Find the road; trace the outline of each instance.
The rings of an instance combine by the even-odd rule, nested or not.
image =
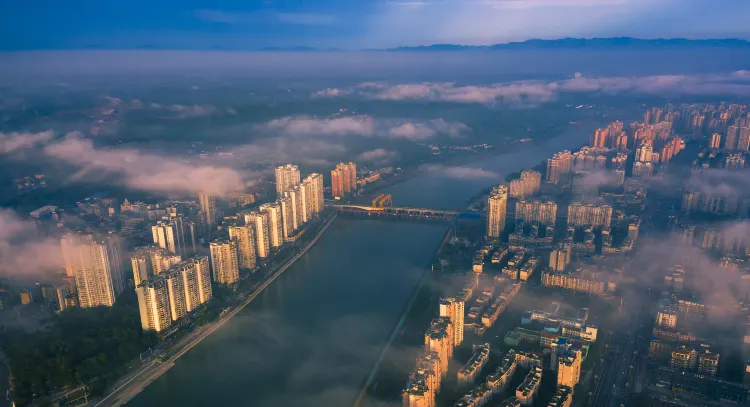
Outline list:
[[[327,219],[313,240],[301,251],[277,269],[258,287],[246,299],[243,303],[214,323],[202,327],[181,340],[178,346],[180,350],[166,361],[162,362],[155,360],[150,361],[134,374],[118,381],[109,394],[95,404],[94,407],[118,406],[124,404],[133,398],[147,386],[171,368],[177,360],[211,334],[220,328],[230,319],[243,309],[295,262],[305,254],[317,241],[336,218],[335,212],[331,217]]]
[[[646,316],[646,301],[631,301],[632,304],[628,304],[630,309],[621,311],[631,315],[630,321],[616,332],[604,333],[611,336],[610,346],[602,364],[598,364],[594,374],[599,376],[593,396],[593,407],[612,407],[627,406],[627,399],[630,391],[634,390],[634,373],[639,371],[643,352],[643,335],[641,335],[641,323]]]

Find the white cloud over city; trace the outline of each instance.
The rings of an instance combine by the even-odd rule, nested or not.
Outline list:
[[[51,130],[41,132],[34,133],[28,132],[18,132],[4,133],[0,132],[0,154],[4,154],[13,153],[22,150],[35,147],[54,139],[55,133]]]
[[[217,166],[171,157],[146,153],[133,149],[108,149],[95,147],[92,141],[82,138],[79,134],[71,133],[62,140],[46,146],[44,151],[47,155],[74,165],[79,168],[74,177],[82,180],[104,176],[119,176],[124,184],[131,188],[150,192],[173,193],[191,193],[206,192],[220,195],[241,189],[243,185],[242,175],[232,168]]]
[[[39,275],[60,270],[62,265],[59,240],[51,238],[36,236],[34,225],[24,220],[15,212],[9,209],[0,208],[0,256],[3,260],[0,264],[0,276],[8,278],[17,278],[29,275]]]
[[[459,85],[448,82],[433,82],[394,84],[381,82],[366,82],[347,88],[328,88],[315,92],[312,96],[316,98],[329,97],[355,97],[378,100],[405,100],[489,104],[496,103],[532,105],[555,100],[561,92],[598,92],[612,94],[624,92],[631,92],[652,94],[746,96],[750,95],[750,74],[746,71],[737,71],[724,74],[696,75],[655,75],[636,77],[591,77],[579,75],[560,81],[530,81],[499,83],[483,85]]]
[[[288,116],[272,120],[256,128],[285,136],[304,137],[317,136],[343,136],[384,137],[417,141],[428,139],[441,134],[456,137],[471,130],[465,124],[458,122],[451,122],[439,119],[424,121],[416,121],[400,119],[376,119],[367,115],[329,118],[321,118],[306,116]]]

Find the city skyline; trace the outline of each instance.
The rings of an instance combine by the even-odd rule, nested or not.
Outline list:
[[[743,18],[750,6],[737,0],[716,4],[691,0],[428,0],[302,1],[227,3],[61,5],[44,0],[31,4],[13,4],[0,20],[0,177],[0,351],[0,390],[13,405],[178,405],[480,407],[533,405],[578,406],[747,405],[750,401],[750,131],[750,35]]]

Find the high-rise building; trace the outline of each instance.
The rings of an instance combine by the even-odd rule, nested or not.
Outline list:
[[[276,188],[277,192],[277,197],[282,197],[284,193],[293,189],[298,183],[299,185],[301,179],[299,170],[297,166],[290,164],[277,167],[275,171]]]
[[[252,225],[254,228],[254,232],[256,240],[256,254],[258,258],[265,259],[270,255],[271,247],[269,221],[267,212],[260,212],[252,211],[254,212],[245,213],[244,216],[246,225]]]
[[[458,346],[463,342],[464,332],[464,308],[465,306],[463,298],[448,297],[440,298],[439,314],[440,316],[449,318],[453,325],[453,330],[454,346]]]
[[[282,217],[282,232],[284,240],[287,241],[291,239],[297,229],[296,209],[290,196],[286,193],[288,195],[276,201],[280,206]]]
[[[302,184],[296,186],[293,190],[288,193],[288,196],[291,201],[291,204],[294,209],[295,217],[296,228],[300,227],[306,223],[308,219],[308,211],[306,199],[306,192],[307,188]]]
[[[114,305],[116,296],[120,294],[125,286],[120,254],[120,241],[115,235],[72,234],[68,233],[61,238],[62,253],[65,264],[67,275],[74,278],[78,295],[79,306],[83,308]]]
[[[185,312],[191,312],[201,305],[207,302],[212,298],[211,275],[209,267],[209,261],[207,256],[195,256],[174,266],[170,273],[174,272],[181,277],[184,290],[185,308]]]
[[[152,236],[154,244],[173,253],[186,257],[191,255],[196,251],[195,231],[193,223],[189,221],[185,220],[183,216],[179,214],[169,218],[164,218],[158,221],[157,224],[152,226]]]
[[[651,144],[644,144],[637,149],[636,150],[635,161],[650,162],[655,162],[653,155],[653,148]]]
[[[724,148],[727,150],[736,150],[738,146],[739,138],[739,134],[740,134],[738,126],[729,126],[727,130],[727,134],[725,140]]]
[[[254,225],[233,225],[228,227],[229,238],[236,243],[239,261],[239,268],[244,269],[251,270],[255,269],[257,264],[256,259],[256,252],[255,248],[256,242]]]
[[[306,177],[303,183],[305,190],[305,195],[308,218],[319,215],[324,209],[324,194],[323,175],[316,173],[312,173]],[[356,168],[353,163],[349,163],[349,167],[352,171],[356,171]]]
[[[707,376],[715,377],[717,372],[719,361],[719,354],[711,352],[710,350],[705,350],[698,354],[698,360],[697,369],[699,374]]]
[[[516,203],[516,220],[523,220],[528,223],[540,223],[546,225],[554,225],[556,220],[557,210],[557,204],[552,201],[544,202],[533,200],[534,201],[521,200]]]
[[[357,187],[356,180],[357,169],[356,168],[356,164],[352,162],[347,163],[343,163],[338,164],[335,169],[331,171],[332,183],[332,194],[335,199],[340,199],[355,191]]]
[[[236,241],[232,240],[216,240],[210,243],[211,267],[213,271],[213,280],[220,284],[235,284],[239,279],[239,269],[237,247]]]
[[[275,249],[281,247],[284,242],[283,226],[281,206],[276,202],[272,203],[268,203],[260,206],[260,211],[265,214],[268,221],[269,242],[271,247]]]
[[[331,176],[332,184],[331,189],[332,195],[335,200],[339,200],[345,197],[344,187],[346,178],[346,176],[343,169],[338,166],[335,169],[331,170]]]
[[[425,352],[425,354],[417,359],[415,370],[409,376],[409,380],[407,386],[402,395],[402,405],[405,407],[435,407],[435,395],[440,391],[441,371],[440,360],[439,355],[435,352]]]
[[[425,334],[425,350],[429,352],[436,352],[440,360],[441,372],[441,376],[445,376],[448,371],[448,365],[449,361],[452,356],[454,348],[454,339],[453,335],[455,331],[449,318],[445,317],[439,317],[432,321],[431,325]]]
[[[185,280],[182,272],[175,268],[163,274],[161,278],[163,278],[167,287],[167,293],[169,300],[170,313],[173,321],[177,321],[187,315],[187,293],[185,287]]]
[[[199,193],[199,199],[202,219],[205,233],[207,238],[210,239],[218,220],[216,210],[216,197],[206,193]]]
[[[734,154],[728,154],[725,159],[725,168],[730,169],[743,169],[745,166],[745,159],[743,153],[736,153]]]
[[[698,355],[696,350],[683,345],[673,350],[671,355],[670,366],[673,368],[684,370],[691,370],[695,368],[698,360]]]
[[[527,169],[522,171],[518,180],[511,180],[509,188],[509,196],[516,198],[525,198],[536,194],[539,192],[541,183],[541,174],[537,171]]]
[[[166,279],[159,278],[152,281],[146,281],[136,287],[136,291],[139,307],[142,329],[148,331],[161,332],[169,328],[172,323],[172,319],[169,300],[169,294]]]
[[[181,261],[181,256],[170,252],[163,248],[152,246],[141,247],[134,250],[131,256],[131,263],[134,275],[133,274],[134,283],[136,287],[145,281],[149,280],[170,268]]]
[[[564,184],[568,182],[569,175],[572,168],[573,156],[568,150],[554,154],[553,157],[547,160],[547,168],[546,179],[548,183],[557,184]]]
[[[502,185],[494,187],[488,198],[487,228],[486,235],[491,238],[499,238],[505,228],[506,212],[507,200],[508,194],[507,187]]]
[[[721,134],[717,133],[713,133],[710,140],[709,147],[709,148],[714,149],[719,149],[721,145]]]
[[[675,310],[664,309],[657,312],[656,323],[657,326],[665,328],[672,329],[676,328],[677,324],[678,316],[678,312]]]
[[[610,227],[613,209],[610,205],[604,204],[599,205],[591,204],[584,205],[580,203],[571,203],[568,208],[568,225],[581,226],[604,227]]]
[[[650,178],[653,174],[654,166],[652,162],[647,162],[637,161],[633,163],[632,176],[636,178]]]
[[[572,247],[569,243],[560,245],[553,250],[550,255],[550,259],[549,264],[550,269],[554,271],[564,271],[567,266],[571,263],[572,255]]]
[[[567,386],[572,388],[579,382],[581,366],[581,356],[580,351],[570,350],[566,355],[559,357],[557,366],[558,376],[557,385]]]
[[[742,151],[746,151],[750,150],[750,127],[740,127],[739,132],[737,150]]]
[[[357,168],[356,164],[350,161],[348,164],[350,170],[350,174],[349,183],[352,190],[353,191],[355,191],[357,187]]]

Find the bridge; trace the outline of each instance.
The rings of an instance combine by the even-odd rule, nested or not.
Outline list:
[[[372,202],[370,206],[365,205],[343,204],[333,204],[330,206],[340,214],[367,217],[385,217],[408,220],[408,219],[423,220],[453,221],[462,216],[470,217],[476,217],[476,214],[465,214],[459,211],[451,210],[408,207],[398,207],[392,206],[392,198],[390,194],[379,194]]]
[[[457,218],[462,213],[458,211],[408,207],[393,207],[373,208],[369,206],[334,204],[333,207],[337,212],[350,215],[376,217],[389,217],[403,219],[438,220],[442,220],[451,221]]]

